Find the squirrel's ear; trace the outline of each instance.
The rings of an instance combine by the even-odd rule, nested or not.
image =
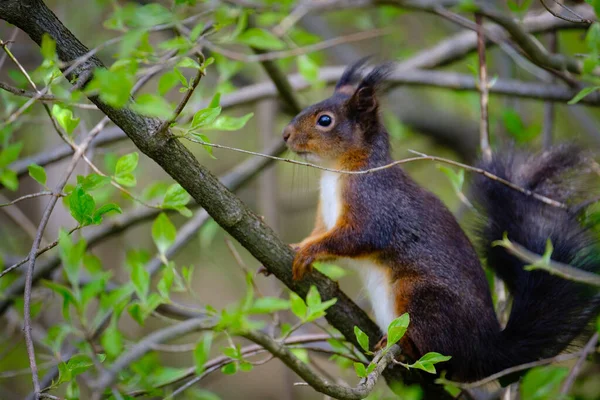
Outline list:
[[[349,105],[355,110],[361,112],[371,112],[376,110],[378,105],[377,96],[377,92],[382,87],[385,80],[390,74],[393,71],[395,64],[391,63],[387,63],[376,67],[363,78],[351,98]]]
[[[348,102],[349,107],[355,112],[362,113],[370,113],[376,110],[378,105],[375,88],[371,86],[358,87]]]

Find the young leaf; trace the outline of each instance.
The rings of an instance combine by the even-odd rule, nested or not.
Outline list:
[[[304,320],[306,317],[307,311],[307,307],[303,299],[296,294],[292,292],[290,292],[290,296],[291,308],[292,311],[299,319]]]
[[[208,108],[202,109],[195,113],[191,125],[191,129],[197,129],[208,125],[214,122],[221,112],[221,107],[212,107]]]
[[[365,378],[368,376],[366,368],[363,364],[359,362],[355,362],[354,364],[355,372],[356,370],[356,375],[361,378]]]
[[[415,368],[423,370],[429,373],[435,374],[436,370],[434,365],[438,363],[450,360],[452,358],[449,356],[444,356],[438,353],[434,352],[429,352],[421,357],[421,358],[410,366],[411,368]]]
[[[136,151],[125,155],[119,158],[116,164],[115,170],[115,174],[114,179],[120,184],[124,186],[136,186],[136,180],[132,172],[136,169],[139,159],[139,155]]]
[[[36,164],[30,164],[28,167],[29,174],[33,179],[45,187],[47,179],[46,173],[44,168]]]
[[[152,237],[158,249],[161,254],[165,254],[168,249],[173,243],[176,237],[176,229],[169,219],[166,214],[162,213],[155,219],[152,228]]]
[[[72,134],[74,130],[78,125],[80,121],[80,118],[75,118],[72,111],[68,109],[64,108],[57,104],[54,104],[52,110],[52,114],[56,119],[60,126],[70,135]]]
[[[178,209],[187,205],[190,200],[191,196],[177,183],[170,186],[166,191],[162,206],[168,208]]]
[[[234,117],[223,115],[216,119],[209,127],[211,129],[225,131],[235,131],[240,129],[244,127],[248,121],[253,117],[254,113],[249,113],[241,117]]]
[[[102,206],[97,209],[94,213],[92,217],[92,223],[98,225],[102,222],[102,219],[104,215],[110,212],[115,212],[119,214],[123,213],[122,212],[121,207],[114,203],[110,203]]]
[[[405,313],[394,320],[390,323],[388,327],[387,338],[387,348],[389,348],[393,345],[397,343],[404,335],[409,325],[410,321],[409,314]]]
[[[346,275],[347,275],[347,271],[344,269],[336,265],[320,262],[315,262],[313,265],[315,269],[322,273],[328,277],[333,280],[338,280]]]
[[[580,101],[585,97],[594,92],[600,89],[600,86],[590,86],[584,88],[577,93],[571,100],[569,100],[567,104],[572,105],[576,104]]]
[[[69,196],[69,206],[71,215],[83,226],[90,225],[93,221],[93,216],[95,208],[95,202],[92,196],[87,193],[78,185]]]
[[[143,303],[146,303],[150,285],[150,274],[146,269],[144,264],[139,263],[135,263],[132,270],[131,277],[131,281],[132,281],[137,295]]]
[[[319,69],[318,64],[314,62],[311,58],[306,55],[301,55],[297,60],[298,70],[304,79],[308,82],[313,84],[317,82],[319,77]]]
[[[0,152],[0,168],[6,167],[13,162],[17,160],[21,151],[23,146],[23,142],[17,142],[4,147]]]
[[[204,365],[207,361],[212,343],[212,332],[208,332],[210,333],[205,334],[202,338],[197,344],[194,351],[194,358],[196,369],[196,374],[201,375],[204,371]]]
[[[139,96],[131,103],[130,108],[137,113],[148,116],[166,119],[171,117],[173,113],[173,107],[165,98],[152,94],[147,93]]]
[[[263,29],[255,28],[250,28],[238,36],[237,39],[238,42],[253,47],[264,50],[281,50],[286,47],[284,42],[271,33]]]
[[[311,285],[306,298],[306,303],[309,308],[311,308],[318,307],[321,303],[321,299],[320,294],[316,286],[312,285]]]
[[[237,371],[237,366],[235,362],[231,362],[231,363],[225,365],[221,368],[221,372],[224,374],[228,375],[232,375],[236,373]]]
[[[291,305],[290,301],[282,299],[275,297],[263,297],[255,300],[253,306],[249,309],[249,313],[258,314],[266,314],[289,309]]]
[[[105,331],[101,338],[101,343],[108,356],[112,358],[116,358],[123,350],[123,344],[122,335],[118,328],[116,318],[112,318],[111,322]]]
[[[360,346],[365,352],[369,352],[370,351],[369,346],[369,338],[366,333],[363,332],[358,326],[354,326],[354,332],[357,340]]]

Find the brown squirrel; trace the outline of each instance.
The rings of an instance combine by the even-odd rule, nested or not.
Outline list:
[[[539,271],[525,271],[523,262],[492,243],[507,234],[509,239],[538,254],[543,254],[548,238],[555,247],[551,259],[591,271],[599,271],[600,263],[597,241],[588,228],[583,228],[574,212],[547,204],[480,175],[473,183],[474,196],[481,214],[487,217],[478,230],[481,252],[488,265],[505,282],[513,297],[512,308],[506,327],[502,329],[495,314],[489,286],[477,252],[452,214],[437,197],[417,184],[398,165],[367,174],[347,174],[323,171],[320,183],[320,198],[315,227],[311,234],[298,245],[293,265],[293,279],[302,279],[316,260],[332,260],[355,267],[363,277],[377,323],[384,332],[391,321],[407,311],[412,321],[400,344],[404,355],[415,360],[431,350],[453,357],[442,366],[452,380],[473,381],[513,366],[558,354],[586,330],[592,317],[598,314],[600,297],[595,289]],[[392,162],[389,137],[378,113],[377,91],[392,68],[390,64],[377,67],[365,75],[363,60],[346,69],[336,86],[332,97],[306,108],[284,129],[283,138],[291,150],[311,161],[334,170],[358,171],[383,166]],[[492,161],[479,165],[491,173],[537,193],[565,203],[582,191],[556,180],[566,172],[575,170],[582,165],[582,154],[572,146],[560,146],[535,156],[509,152],[505,155],[493,154]]]

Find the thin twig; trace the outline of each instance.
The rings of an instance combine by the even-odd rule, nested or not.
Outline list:
[[[296,373],[314,389],[319,392],[337,398],[341,398],[349,400],[358,399],[362,399],[370,393],[384,370],[392,363],[394,358],[400,354],[400,349],[396,344],[385,353],[381,352],[376,355],[372,362],[376,364],[375,370],[366,377],[354,388],[336,384],[330,382],[320,375],[309,366],[297,358],[289,348],[263,333],[254,331],[243,333],[244,337],[260,345],[269,351],[273,355],[279,359]]]
[[[230,50],[216,45],[210,42],[206,42],[206,47],[213,51],[221,54],[231,59],[248,63],[257,62],[269,61],[292,57],[324,50],[334,46],[349,43],[371,39],[393,33],[394,28],[381,28],[362,32],[358,32],[351,34],[327,40],[307,46],[286,50],[249,55]]]
[[[140,341],[117,358],[108,370],[102,372],[94,385],[94,399],[99,399],[104,390],[112,385],[115,380],[117,375],[131,364],[147,353],[151,349],[153,345],[165,342],[191,333],[209,329],[214,326],[214,322],[204,317],[200,317],[185,321],[153,332]]]
[[[198,68],[198,69],[196,76],[192,79],[191,83],[191,87],[187,88],[186,94],[185,95],[176,108],[171,118],[162,122],[156,130],[157,134],[161,134],[165,133],[168,129],[176,120],[186,106],[198,85],[201,79],[205,74],[203,68]],[[200,53],[200,58],[202,59],[201,63],[204,63],[203,57]]]
[[[479,76],[480,104],[480,110],[481,114],[480,119],[480,148],[482,153],[482,157],[485,162],[490,162],[492,158],[489,136],[489,126],[488,109],[489,95],[486,60],[485,49],[485,39],[483,31],[483,19],[481,14],[476,13],[475,18],[477,29],[478,42]]]
[[[581,355],[576,363],[572,368],[567,378],[563,384],[561,388],[561,394],[566,396],[569,392],[575,380],[581,369],[588,354],[592,353],[598,341],[599,333],[595,332],[581,352]]]
[[[577,352],[575,353],[558,355],[554,357],[540,360],[511,367],[477,381],[469,383],[464,383],[447,380],[441,377],[435,381],[440,384],[448,384],[463,389],[471,389],[486,385],[493,382],[502,377],[513,374],[513,373],[525,370],[539,366],[571,360],[579,357],[582,352]]]
[[[553,102],[545,102],[544,106],[543,117],[543,128],[542,137],[543,147],[547,149],[552,145],[553,139],[554,120],[555,112],[555,106]],[[548,34],[549,40],[549,49],[552,53],[556,53],[558,50],[558,32],[555,31]],[[554,83],[555,79],[551,76],[549,79],[549,83]],[[544,4],[543,0],[540,1]]]
[[[412,152],[420,156],[395,161],[385,165],[364,170],[342,170],[320,166],[320,165],[283,158],[250,151],[223,145],[205,142],[201,140],[191,138],[187,136],[178,136],[192,142],[201,144],[206,146],[229,150],[251,155],[268,158],[279,161],[336,173],[352,175],[360,175],[373,173],[406,163],[425,160],[436,161],[462,168],[469,171],[483,175],[488,178],[494,180],[522,193],[532,197],[542,202],[555,207],[567,209],[567,205],[542,195],[535,193],[528,189],[519,186],[487,171],[480,168],[474,167],[455,161],[414,151]]]
[[[593,21],[582,17],[571,9],[560,2],[556,0],[551,0],[556,4],[562,8],[566,10],[578,18],[573,18],[564,16],[559,14],[546,4],[545,0],[540,0],[542,5],[549,13],[558,18],[570,22],[575,23],[586,24],[588,25],[593,23]]]
[[[546,271],[551,274],[569,280],[594,286],[600,287],[600,275],[595,274],[554,260],[547,260],[542,256],[531,251],[519,244],[511,241],[507,238],[494,242],[494,244],[504,247],[510,253],[522,260],[531,264],[527,267],[530,271],[540,269]]]
[[[51,195],[55,195],[55,193],[54,193],[50,191],[41,191],[43,192],[34,193],[22,196],[7,203],[4,203],[0,204],[0,208],[10,206],[20,202],[24,200],[45,196]],[[56,194],[56,195],[60,197],[64,195],[61,194]]]
[[[53,95],[48,94],[40,95],[36,92],[32,92],[12,86],[4,82],[0,82],[0,88],[8,92],[18,96],[32,98],[37,96],[37,99],[41,101],[54,102],[65,101],[60,99]],[[77,103],[69,103],[69,105],[75,107],[83,109],[97,110],[97,106],[93,104]]]

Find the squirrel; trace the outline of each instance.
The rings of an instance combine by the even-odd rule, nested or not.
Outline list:
[[[526,271],[524,262],[492,243],[507,234],[509,239],[538,254],[543,254],[548,240],[554,245],[552,259],[587,271],[598,272],[600,263],[597,241],[590,229],[583,226],[571,210],[554,206],[481,175],[473,180],[473,194],[480,214],[485,217],[478,230],[476,243],[486,264],[502,279],[513,296],[511,312],[506,327],[502,329],[495,312],[489,285],[477,251],[453,215],[439,198],[413,181],[398,164],[371,173],[349,174],[324,170],[320,182],[320,197],[314,231],[293,248],[297,249],[292,267],[293,279],[302,279],[315,261],[332,260],[355,268],[363,278],[377,324],[385,332],[389,323],[404,313],[410,314],[411,324],[399,344],[405,357],[415,360],[432,350],[452,357],[444,366],[448,377],[456,381],[471,382],[513,366],[557,355],[587,332],[592,318],[599,313],[600,297],[595,288],[558,277],[541,270]],[[361,60],[344,71],[330,98],[306,108],[285,127],[282,137],[290,150],[327,169],[338,171],[361,171],[392,164],[389,135],[379,116],[378,92],[393,68],[392,64],[381,65],[366,73],[366,60]],[[572,145],[561,145],[536,155],[516,153],[494,154],[490,161],[480,163],[480,167],[495,175],[538,194],[563,202],[572,200],[583,191],[572,180],[560,182],[560,177],[583,166],[583,153]]]

